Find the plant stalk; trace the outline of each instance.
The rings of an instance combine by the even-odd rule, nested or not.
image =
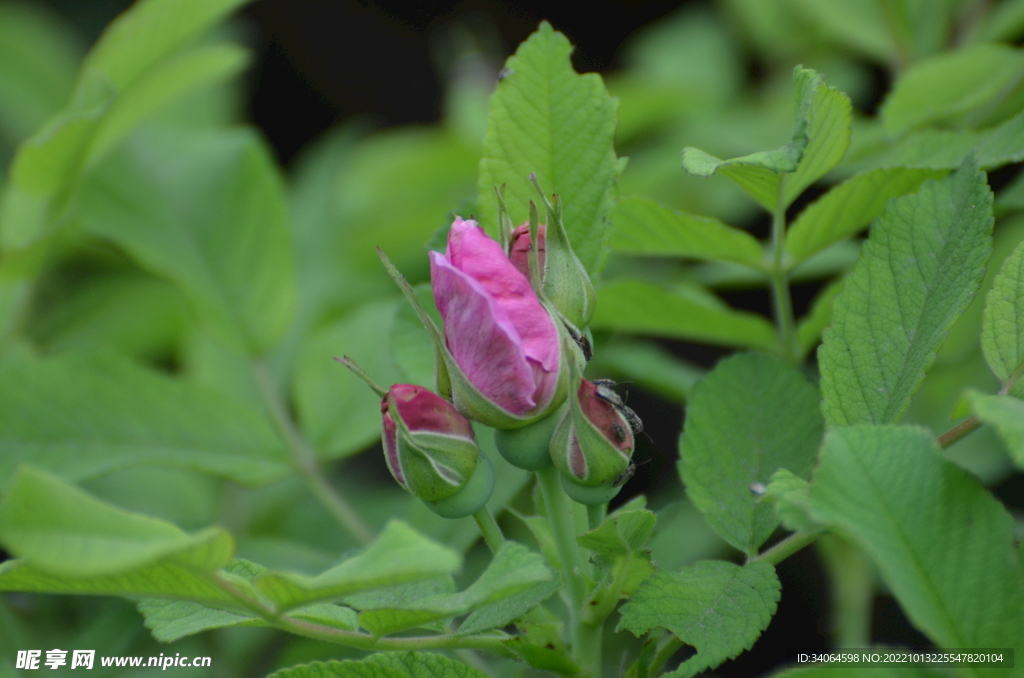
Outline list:
[[[772,231],[771,235],[772,257],[770,274],[773,297],[773,307],[776,324],[778,328],[780,345],[783,356],[793,364],[799,361],[799,352],[796,342],[795,320],[792,305],[787,273],[784,266],[786,222],[784,193],[786,181],[784,176],[780,181],[775,209],[772,214]]]
[[[297,428],[281,397],[265,364],[261,361],[254,361],[252,367],[263,398],[271,414],[274,426],[286,444],[289,451],[293,468],[306,482],[317,499],[336,521],[343,528],[358,542],[363,545],[368,544],[374,539],[374,534],[355,510],[329,482],[322,472],[317,455]]]
[[[825,532],[825,528],[818,528],[812,530],[793,533],[766,551],[749,559],[748,563],[759,562],[764,562],[775,565],[817,540]]]
[[[581,612],[589,589],[584,574],[587,570],[577,539],[574,514],[583,507],[573,505],[561,486],[557,470],[553,467],[537,470],[536,474],[544,500],[569,595],[570,626],[573,639],[572,654],[577,663],[596,677],[600,675],[601,657],[601,635],[602,625],[584,624],[581,619]]]
[[[472,515],[476,522],[485,541],[491,552],[496,554],[505,541],[502,531],[495,519],[489,508],[486,505]]]

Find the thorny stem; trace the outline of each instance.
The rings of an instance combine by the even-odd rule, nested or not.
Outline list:
[[[488,507],[485,506],[473,514],[473,517],[476,522],[485,541],[491,552],[496,554],[505,541],[503,534],[493,515]]]
[[[786,181],[783,176],[779,183],[776,205],[772,215],[772,260],[770,273],[773,295],[773,305],[775,318],[779,333],[780,344],[783,356],[791,362],[797,362],[795,323],[787,275],[784,264],[786,220],[784,194]]]
[[[825,528],[817,528],[812,530],[796,532],[790,535],[766,551],[749,559],[747,563],[764,562],[776,565],[787,558],[815,541],[825,532]]]
[[[260,361],[254,361],[252,367],[262,395],[271,415],[275,427],[285,442],[289,451],[293,468],[306,482],[317,499],[339,524],[354,538],[361,544],[369,544],[374,539],[374,534],[350,504],[336,490],[323,475],[316,454],[297,428],[281,397],[265,364]]]

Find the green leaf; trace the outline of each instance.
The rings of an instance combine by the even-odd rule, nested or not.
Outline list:
[[[381,437],[380,399],[360,380],[332,360],[333,357],[349,356],[358,362],[376,382],[385,387],[402,379],[386,350],[400,301],[388,300],[367,303],[354,309],[310,338],[300,351],[294,378],[294,389],[300,422],[317,450],[327,458],[347,457],[362,450]]]
[[[767,484],[777,470],[784,468],[805,479],[809,476],[823,431],[823,422],[818,408],[819,396],[816,388],[798,371],[780,359],[758,354],[745,354],[724,359],[694,388],[688,402],[685,426],[680,442],[679,470],[689,496],[718,534],[735,547],[748,554],[754,554],[779,524],[772,506],[758,502],[754,487]]]
[[[274,672],[267,678],[409,678],[409,675],[398,670],[369,660],[349,660],[337,661],[333,660],[326,662],[316,662],[299,665]]]
[[[300,665],[278,671],[272,674],[267,678],[487,678],[485,673],[439,654],[416,652],[383,652],[373,654],[361,661],[352,660],[321,662]]]
[[[129,119],[140,120],[139,113],[185,87],[207,81],[208,76],[223,76],[238,69],[210,62],[206,66],[219,66],[208,74],[202,70],[190,69],[191,78],[181,78],[183,71],[160,72],[161,63],[183,49],[241,4],[244,0],[149,0],[137,4],[122,14],[109,26],[85,60],[75,92],[69,105],[22,145],[12,163],[11,181],[6,187],[0,219],[0,236],[5,248],[24,249],[45,234],[65,206],[71,187],[78,178],[94,136],[108,111],[117,106],[120,97],[138,83],[143,87],[134,104],[128,104],[116,127],[120,136],[129,130],[125,125]],[[167,83],[145,81],[150,73],[169,77]]]
[[[1024,159],[1024,110],[996,126],[980,130],[958,130],[928,129],[912,132],[896,143],[885,143],[875,155],[864,158],[852,164],[859,170],[892,167],[943,169],[954,169],[960,166],[969,153],[974,152],[979,168],[990,169]]]
[[[248,64],[248,51],[239,46],[230,44],[216,44],[196,48],[174,56],[161,64],[127,91],[113,101],[94,131],[84,161],[86,165],[93,163],[104,155],[141,123],[168,103],[185,93],[213,83],[229,80],[239,74]]]
[[[823,346],[818,352],[822,376],[823,412],[831,424],[888,423],[900,419],[954,320],[965,310],[981,283],[991,248],[992,196],[984,176],[970,162],[946,178],[926,182],[917,194],[892,200],[873,227],[854,271],[846,277],[842,290],[832,305],[832,325],[823,332]]]
[[[193,601],[146,598],[138,602],[138,609],[155,639],[165,643],[173,642],[183,637],[211,629],[232,626],[270,626],[264,619],[249,614],[209,607]],[[354,610],[332,604],[318,603],[291,612],[288,616],[335,628],[353,631],[357,629],[357,617]],[[250,582],[256,576],[267,570],[263,566],[237,559],[224,568],[226,572],[236,575]]]
[[[880,108],[879,112],[887,133],[895,136],[915,127],[930,123],[941,123],[954,121],[1006,94],[1007,89],[1013,87],[1024,73],[1024,53],[1010,46],[983,42],[960,50],[935,55],[916,63],[903,73]]]
[[[797,334],[802,357],[806,356],[817,345],[823,331],[830,325],[832,317],[832,304],[842,285],[842,278],[826,286],[815,298],[807,315],[802,318],[797,328]]]
[[[789,228],[786,239],[786,248],[796,263],[822,250],[833,243],[855,234],[883,212],[890,199],[915,192],[926,179],[942,177],[943,171],[904,168],[903,167],[869,171],[855,176],[838,185],[802,211]]]
[[[226,563],[233,547],[230,535],[220,528],[212,528],[191,536],[168,522],[122,511],[90,496],[78,489],[31,467],[22,466],[13,478],[0,504],[0,541],[6,549],[38,570],[60,577],[95,577],[118,574],[166,559],[201,569],[214,569]]]
[[[80,57],[78,40],[72,29],[39,5],[4,3],[0,8],[0,137],[15,143],[31,134],[52,114],[65,104],[72,90],[77,64]]]
[[[565,226],[575,252],[591,277],[600,271],[607,256],[608,216],[614,205],[617,176],[621,169],[613,148],[617,101],[609,96],[599,74],[577,75],[570,62],[571,45],[564,35],[555,31],[546,21],[535,31],[506,63],[503,77],[491,99],[478,186],[481,221],[492,234],[496,232],[497,203],[494,188],[505,184],[505,198],[514,225],[527,220],[529,201],[538,199],[528,176],[534,172],[544,191],[560,195]]]
[[[385,652],[371,655],[364,661],[395,669],[409,678],[486,678],[486,674],[478,670],[439,654],[416,652]]]
[[[636,197],[619,199],[612,218],[614,223],[610,244],[613,251],[637,256],[682,257],[736,262],[758,269],[764,268],[764,253],[758,241],[746,232],[731,227],[715,219],[678,212],[647,199]]]
[[[982,323],[981,344],[988,365],[1001,381],[1006,382],[1024,367],[1024,242],[1021,242],[1004,261],[986,297]]]
[[[1024,468],[1024,400],[1007,395],[985,395],[977,391],[968,391],[968,398],[973,411],[981,422],[993,425],[1006,446],[1015,464],[1019,467]]]
[[[833,429],[827,434],[811,487],[812,516],[848,535],[874,560],[888,588],[892,591],[913,624],[941,647],[952,648],[1017,646],[1024,637],[1024,586],[1014,548],[1014,525],[1012,517],[971,475],[942,458],[937,443],[928,431],[916,427],[858,427]],[[989,674],[976,669],[971,675]]]
[[[541,583],[490,604],[482,606],[474,611],[463,621],[458,630],[458,635],[470,635],[493,629],[501,628],[523,616],[562,589],[563,585],[560,578],[555,577],[550,581]]]
[[[822,177],[841,160],[849,144],[852,116],[850,100],[846,95],[824,84],[823,79],[813,70],[796,67],[793,76],[797,110],[795,128],[791,141],[783,147],[723,161],[691,146],[683,150],[682,163],[684,170],[694,176],[707,177],[718,172],[729,177],[767,210],[774,211],[779,204],[784,209],[810,185]]]
[[[837,3],[830,0],[797,0],[794,9],[801,13],[800,18],[814,22],[823,36],[871,58],[873,62],[884,63],[891,62],[894,56],[891,33],[885,22],[884,9],[874,0],[845,0]]]
[[[65,478],[76,480],[92,477],[114,469],[143,464],[162,464],[194,469],[250,485],[263,484],[286,476],[289,470],[283,444],[263,417],[257,412],[196,385],[161,375],[116,355],[67,353],[44,360],[17,361],[0,370],[0,478],[8,478],[20,462],[31,462]]]
[[[374,542],[363,551],[315,577],[285,572],[268,572],[255,579],[256,587],[280,609],[290,609],[314,602],[340,598],[355,593],[408,582],[425,580],[454,573],[461,565],[461,557],[451,550],[424,537],[402,522],[392,519]]]
[[[762,316],[733,309],[698,287],[670,289],[637,280],[618,280],[600,287],[596,312],[591,322],[592,328],[674,338],[739,347],[774,349],[778,342],[777,332],[772,324]]]
[[[697,654],[685,661],[665,678],[688,678],[715,666],[749,648],[768,625],[779,601],[780,585],[773,567],[766,563],[753,563],[742,567],[723,561],[701,561],[676,573],[661,572],[648,579],[630,601],[621,610],[622,617],[616,630],[626,629],[639,636],[657,627],[665,628],[682,641],[697,648]]]
[[[862,666],[857,668],[856,677],[861,678],[937,678],[941,675],[927,669],[910,666]],[[837,664],[785,669],[771,674],[769,678],[848,678],[850,674],[850,667],[842,666]],[[881,652],[893,650],[890,648],[880,648]]]
[[[295,289],[283,186],[269,151],[254,132],[238,128],[223,130],[152,130],[103,162],[85,182],[81,203],[81,224],[90,233],[116,242],[147,268],[176,282],[220,335],[257,356],[277,343],[291,318]]]
[[[781,523],[788,529],[795,532],[800,531],[809,531],[819,526],[809,515],[810,485],[806,480],[795,475],[786,469],[780,469],[772,475],[763,500],[773,502]]]
[[[654,513],[645,509],[618,511],[611,515],[597,528],[579,536],[577,540],[581,546],[603,556],[617,556],[626,555],[643,547],[653,532],[657,518]]]
[[[462,615],[482,606],[492,604],[554,579],[554,575],[540,555],[532,552],[524,546],[507,541],[499,550],[484,573],[467,589],[458,593],[444,593],[408,601],[399,606],[393,600],[377,609],[361,612],[358,623],[376,636],[385,635],[423,624]]]

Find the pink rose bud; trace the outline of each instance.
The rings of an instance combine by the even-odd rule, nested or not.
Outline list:
[[[450,229],[446,253],[430,252],[432,285],[436,304],[444,323],[445,346],[458,373],[449,375],[454,403],[465,414],[495,428],[517,428],[540,418],[557,408],[564,396],[567,373],[563,367],[561,334],[551,314],[538,298],[527,279],[507,257],[500,244],[491,239],[474,221],[457,218]]]
[[[383,442],[386,462],[392,475],[401,486],[439,513],[448,517],[459,517],[470,514],[482,507],[489,497],[493,486],[493,472],[488,461],[478,449],[471,423],[447,401],[423,387],[409,384],[396,384],[388,390],[381,403],[383,419]]]
[[[509,259],[517,269],[528,279],[530,278],[528,255],[532,242],[528,223],[523,223],[512,232],[510,246]],[[538,252],[539,268],[543,273],[546,262],[546,224],[538,224]]]
[[[550,450],[552,461],[561,473],[563,487],[574,500],[587,504],[605,503],[615,496],[629,477],[633,468],[631,457],[634,446],[633,424],[639,425],[638,419],[604,381],[594,382],[581,380],[576,398],[570,398],[570,406],[553,434]]]

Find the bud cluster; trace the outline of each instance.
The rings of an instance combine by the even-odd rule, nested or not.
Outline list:
[[[435,392],[418,385],[396,384],[386,391],[377,386],[348,358],[342,360],[381,395],[384,449],[388,467],[397,483],[442,516],[461,517],[481,510],[492,492],[494,478],[490,460],[479,451],[470,419],[494,428],[497,451],[514,466],[533,471],[554,465],[569,496],[584,504],[605,503],[617,493],[634,468],[631,459],[638,420],[604,380],[586,381],[581,375],[590,351],[585,329],[594,311],[595,291],[566,234],[557,197],[550,203],[541,191],[547,222],[541,223],[532,202],[529,221],[513,229],[499,191],[499,220],[503,244],[491,239],[474,220],[456,217],[449,231],[445,253],[430,251],[431,280],[435,303],[443,321],[442,330],[420,306],[414,291],[381,252],[386,268],[412,304],[435,344]]]

